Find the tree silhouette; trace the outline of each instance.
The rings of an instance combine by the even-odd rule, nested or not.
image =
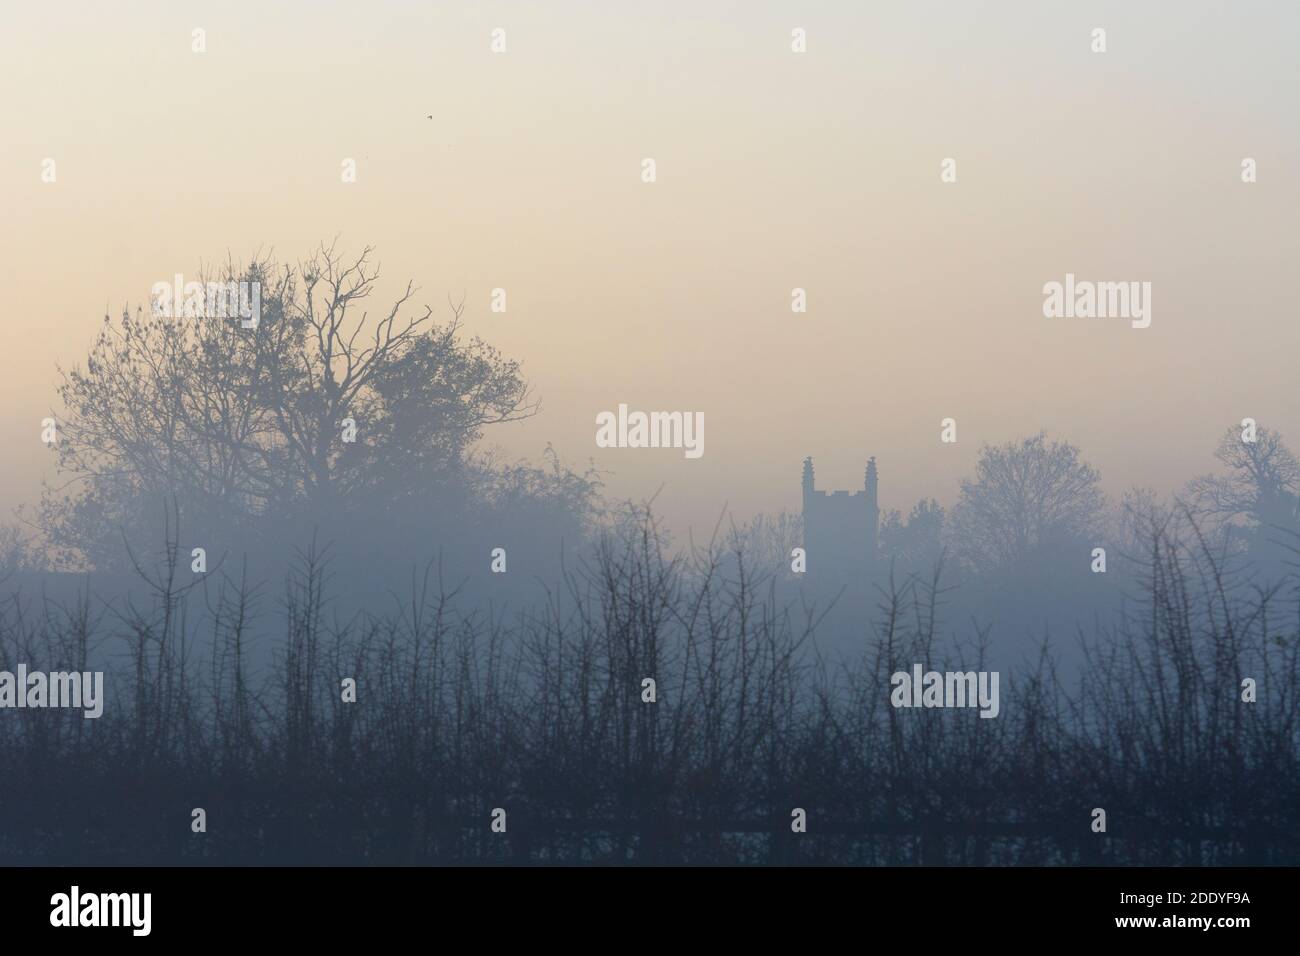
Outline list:
[[[1243,442],[1240,430],[1234,426],[1227,429],[1220,439],[1214,456],[1229,469],[1227,475],[1208,475],[1195,478],[1190,485],[1191,496],[1202,514],[1228,519],[1241,517],[1266,524],[1295,514],[1300,493],[1300,463],[1275,431],[1263,427],[1257,428],[1255,442]]]
[[[899,510],[891,510],[882,515],[879,536],[882,556],[887,563],[904,572],[925,573],[938,563],[943,553],[942,543],[945,521],[945,510],[934,498],[919,500],[912,508],[905,521]]]
[[[975,478],[962,481],[960,498],[950,514],[955,554],[969,567],[980,571],[1024,567],[1036,559],[1094,533],[1102,519],[1105,503],[1098,472],[1081,459],[1079,448],[1067,442],[1049,442],[1042,432],[1032,437],[998,446],[985,445],[980,451]]]
[[[177,500],[191,529],[220,528],[225,535],[263,531],[277,521],[294,518],[324,521],[349,503],[375,513],[398,514],[417,497],[450,490],[463,477],[474,444],[488,425],[527,418],[538,409],[517,365],[477,338],[466,342],[459,333],[463,304],[450,304],[450,320],[439,325],[428,306],[413,310],[411,284],[377,317],[364,310],[379,277],[368,247],[349,261],[324,243],[310,258],[291,267],[260,257],[241,269],[228,262],[216,281],[260,283],[262,314],[255,328],[223,318],[175,318],[140,308],[113,321],[107,316],[84,366],[62,371],[59,395],[65,408],[57,459],[62,478],[73,480],[71,494],[47,489],[40,516],[52,542],[68,556],[78,554],[99,567],[114,560],[123,528],[130,538],[157,540],[159,501]],[[355,442],[343,440],[348,419],[355,423]]]
[[[1201,475],[1188,483],[1188,502],[1201,518],[1219,522],[1219,530],[1228,529],[1227,540],[1238,548],[1252,548],[1256,558],[1266,564],[1279,564],[1290,557],[1289,545],[1300,530],[1300,463],[1276,432],[1261,426],[1257,429],[1254,442],[1243,441],[1240,428],[1234,426],[1227,429],[1221,437],[1214,456],[1229,470],[1225,475]]]

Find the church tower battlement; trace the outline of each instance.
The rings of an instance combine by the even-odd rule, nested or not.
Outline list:
[[[807,554],[808,575],[815,580],[847,583],[868,578],[874,570],[879,519],[877,492],[878,476],[875,458],[871,456],[866,467],[863,489],[858,491],[820,491],[816,489],[812,457],[806,457],[803,464],[802,485],[803,545]]]

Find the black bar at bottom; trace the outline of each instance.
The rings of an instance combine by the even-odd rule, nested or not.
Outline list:
[[[904,868],[838,869],[604,868],[12,868],[0,870],[6,940],[38,935],[55,943],[60,935],[80,942],[156,940],[204,945],[279,940],[337,946],[348,942],[371,943],[411,936],[433,947],[501,943],[514,937],[526,945],[548,944],[569,933],[574,944],[665,945],[701,934],[770,944],[775,937],[847,933],[864,941],[901,932],[919,941],[1041,941],[1094,937],[1185,940],[1194,935],[1224,943],[1285,933],[1296,917],[1286,909],[1293,896],[1293,868]]]

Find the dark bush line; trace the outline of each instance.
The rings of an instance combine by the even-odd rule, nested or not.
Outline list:
[[[987,721],[974,710],[897,710],[889,705],[889,674],[918,662],[936,669],[988,669],[985,639],[965,646],[941,634],[942,578],[891,580],[881,588],[880,612],[855,660],[829,661],[816,648],[817,610],[782,605],[774,582],[713,547],[668,556],[651,517],[641,520],[605,537],[583,565],[567,569],[544,605],[505,620],[488,610],[465,611],[431,566],[417,579],[403,612],[338,621],[331,612],[329,556],[313,548],[302,553],[278,603],[284,629],[270,668],[253,668],[254,621],[269,619],[267,596],[225,572],[202,589],[180,586],[175,545],[148,579],[152,600],[54,606],[13,595],[0,610],[0,668],[83,669],[96,654],[112,656],[114,697],[99,721],[72,711],[0,711],[0,860],[9,864],[797,863],[856,864],[1300,864],[1296,598],[1293,579],[1267,588],[1233,575],[1189,530],[1152,525],[1142,592],[1125,615],[1087,637],[1083,672],[1063,677],[1049,648],[1002,678],[1000,717]],[[791,833],[791,810],[807,810],[807,834]],[[190,832],[194,807],[207,810],[207,833]],[[357,680],[357,703],[340,699],[343,677]],[[506,809],[507,833],[490,831],[491,811]],[[1245,676],[1258,682],[1258,702],[1240,700]],[[1090,831],[1094,807],[1106,809],[1107,833]],[[645,677],[656,679],[657,703],[641,700]]]

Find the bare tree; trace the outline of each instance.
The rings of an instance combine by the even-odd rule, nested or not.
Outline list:
[[[743,525],[738,526],[733,523],[729,532],[728,542],[730,550],[735,553],[743,553],[751,567],[763,573],[774,573],[783,578],[791,577],[791,553],[794,548],[800,546],[803,540],[802,516],[796,513],[782,511],[775,514],[760,513]]]
[[[945,510],[934,498],[919,500],[912,508],[905,521],[899,510],[890,510],[882,516],[879,533],[881,556],[889,563],[904,572],[923,574],[932,569],[943,557],[943,534],[945,522]]]
[[[1243,441],[1240,429],[1234,426],[1227,429],[1219,441],[1215,456],[1228,470],[1227,475],[1203,475],[1189,483],[1189,498],[1200,515],[1229,521],[1242,518],[1261,525],[1293,524],[1300,516],[1300,462],[1284,443],[1280,434],[1264,427],[1257,428],[1254,442]]]
[[[1036,436],[998,446],[986,445],[981,449],[975,479],[962,480],[960,497],[950,516],[955,554],[969,567],[979,569],[1022,567],[1048,549],[1091,535],[1102,520],[1106,500],[1099,486],[1100,474],[1080,457],[1079,448],[1067,442],[1049,442],[1042,432]]]
[[[141,309],[114,322],[107,316],[84,366],[61,371],[62,439],[58,448],[60,476],[70,484],[47,490],[41,518],[55,545],[99,561],[115,542],[119,527],[148,531],[159,500],[175,495],[184,505],[190,527],[255,528],[263,519],[299,512],[327,515],[344,497],[394,505],[453,479],[486,426],[530,417],[537,409],[518,366],[476,338],[466,343],[459,334],[463,303],[450,303],[450,320],[439,325],[428,306],[410,309],[416,290],[411,284],[377,317],[364,309],[379,276],[369,246],[351,261],[323,243],[313,256],[291,268],[260,257],[244,268],[228,262],[217,279],[222,285],[241,281],[260,285],[262,310],[255,329],[225,318],[177,318]],[[355,423],[355,442],[341,440],[348,419]]]

